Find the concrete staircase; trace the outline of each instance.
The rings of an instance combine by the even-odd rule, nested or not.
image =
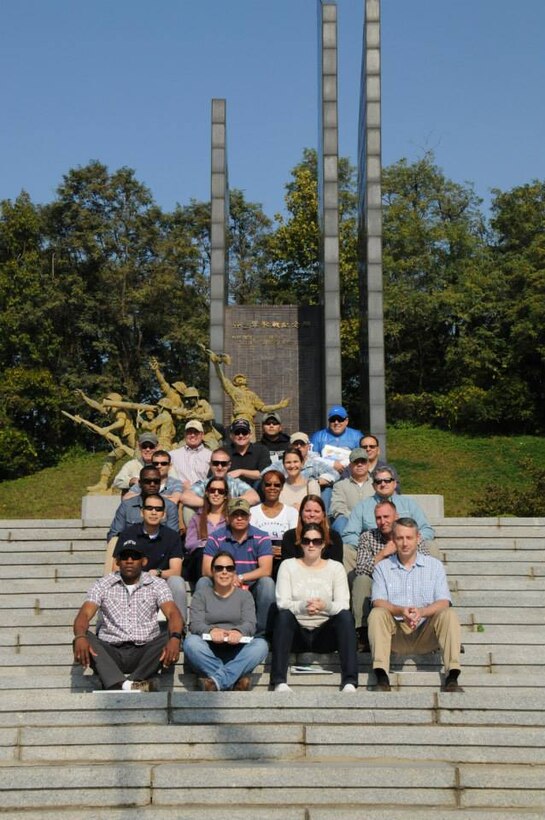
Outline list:
[[[440,660],[435,654],[418,660],[394,658],[391,679],[394,689],[390,694],[370,692],[369,656],[361,655],[360,688],[356,694],[340,694],[336,656],[318,658],[332,674],[291,675],[292,695],[268,692],[268,670],[259,670],[251,693],[203,693],[194,691],[194,677],[180,666],[163,677],[158,694],[93,693],[95,677],[72,665],[71,623],[88,587],[101,572],[106,528],[81,526],[81,521],[2,521],[0,529],[0,812],[12,817],[33,818],[204,818],[224,809],[230,818],[341,818],[545,818],[545,521],[541,519],[443,519],[436,529],[463,629],[463,694],[440,693]]]

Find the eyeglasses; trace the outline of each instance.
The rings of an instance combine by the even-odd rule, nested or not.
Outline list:
[[[361,445],[362,449],[369,450],[373,450],[378,448],[378,445]]]
[[[233,435],[235,437],[245,437],[250,435],[250,434],[249,430],[248,432],[234,432]]]
[[[223,496],[226,495],[226,489],[224,488],[209,488],[207,491],[208,494],[218,494]]]
[[[330,423],[340,423],[346,420],[346,419],[343,418],[338,416],[333,416],[335,417],[331,417],[329,420]]]
[[[220,573],[224,571],[230,573],[234,573],[236,568],[234,564],[226,565],[219,565],[215,564],[213,568],[213,572]]]
[[[130,551],[124,551],[118,555],[118,559],[122,561],[131,560],[140,560],[144,557],[141,553]]]
[[[163,512],[161,511],[165,510],[163,506],[153,505],[146,504],[148,505],[144,505],[143,509],[147,511]]]
[[[299,447],[308,445],[308,443],[301,440],[296,440],[298,441],[293,442],[292,446]]]
[[[302,537],[301,542],[303,546],[321,546],[325,543],[322,538],[314,538]]]
[[[165,466],[169,466],[171,462],[167,461],[153,461],[152,464],[156,467]]]
[[[391,478],[386,479],[378,478],[379,479],[374,479],[373,483],[378,485],[382,484],[386,484],[388,485],[395,481],[395,479]]]
[[[280,422],[273,419],[270,419],[263,422],[264,425],[280,425]]]
[[[282,484],[278,483],[273,483],[268,482],[264,483],[265,488],[281,488],[282,486]]]
[[[141,481],[142,484],[150,484],[155,483],[159,484],[160,482],[160,478],[158,477],[155,477],[151,478],[142,478]]]
[[[156,445],[152,443],[148,442],[140,444],[140,449],[143,450],[143,449],[150,450],[148,449],[154,450],[156,447]]]
[[[228,466],[231,462],[229,461],[225,461],[211,460],[211,465],[218,467],[220,467],[218,466],[224,467]]]
[[[356,459],[350,463],[355,464],[359,464],[359,465],[363,464],[367,465],[368,463],[367,459],[366,459],[358,458],[360,459]]]

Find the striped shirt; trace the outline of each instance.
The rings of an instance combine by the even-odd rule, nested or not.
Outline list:
[[[423,555],[417,552],[415,562],[409,569],[403,566],[396,555],[390,556],[377,564],[373,573],[372,600],[386,600],[392,604],[402,607],[412,606],[418,608],[425,607],[439,600],[446,600],[451,601],[451,597],[444,568],[441,562],[429,555]]]
[[[97,580],[88,592],[86,600],[98,606],[103,614],[103,622],[99,630],[99,638],[106,643],[117,644],[128,642],[140,645],[151,641],[160,634],[157,618],[157,612],[161,605],[174,599],[167,584],[164,580],[143,572],[133,591],[129,592],[118,571]]]
[[[213,556],[221,550],[227,550],[232,554],[235,560],[237,575],[246,574],[258,568],[259,557],[272,556],[272,547],[270,539],[267,533],[249,525],[245,538],[240,542],[234,538],[228,526],[214,531],[210,536],[204,550],[204,555]],[[254,582],[250,581],[250,585]]]

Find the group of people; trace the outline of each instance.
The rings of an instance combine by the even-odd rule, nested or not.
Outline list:
[[[262,441],[253,443],[250,422],[238,417],[230,427],[230,443],[212,451],[204,446],[200,421],[188,420],[183,447],[170,452],[158,449],[152,433],[141,434],[139,470],[124,467],[125,495],[110,527],[104,578],[94,583],[74,623],[74,660],[93,667],[106,689],[147,691],[157,686],[156,669],[177,662],[182,645],[185,660],[197,674],[200,687],[206,691],[250,689],[252,672],[272,651],[270,681],[274,691],[289,691],[288,669],[291,652],[339,653],[342,692],[355,692],[358,684],[358,649],[371,652],[377,691],[388,691],[390,653],[417,654],[441,648],[445,667],[444,690],[459,691],[461,637],[439,551],[433,545],[434,532],[417,503],[401,493],[396,470],[380,461],[379,440],[350,427],[345,408],[336,405],[329,410],[327,427],[310,436],[302,432],[286,435],[276,410],[264,415]],[[98,609],[101,617],[95,635],[88,627]],[[193,587],[189,617],[186,583]],[[167,628],[156,617],[161,609]]]

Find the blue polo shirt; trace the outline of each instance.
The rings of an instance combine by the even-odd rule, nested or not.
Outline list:
[[[248,573],[258,568],[258,559],[267,556],[272,556],[272,547],[270,539],[267,533],[249,524],[245,539],[240,542],[234,538],[228,526],[215,530],[209,537],[204,550],[204,554],[212,557],[221,550],[227,550],[234,556],[237,575]]]

